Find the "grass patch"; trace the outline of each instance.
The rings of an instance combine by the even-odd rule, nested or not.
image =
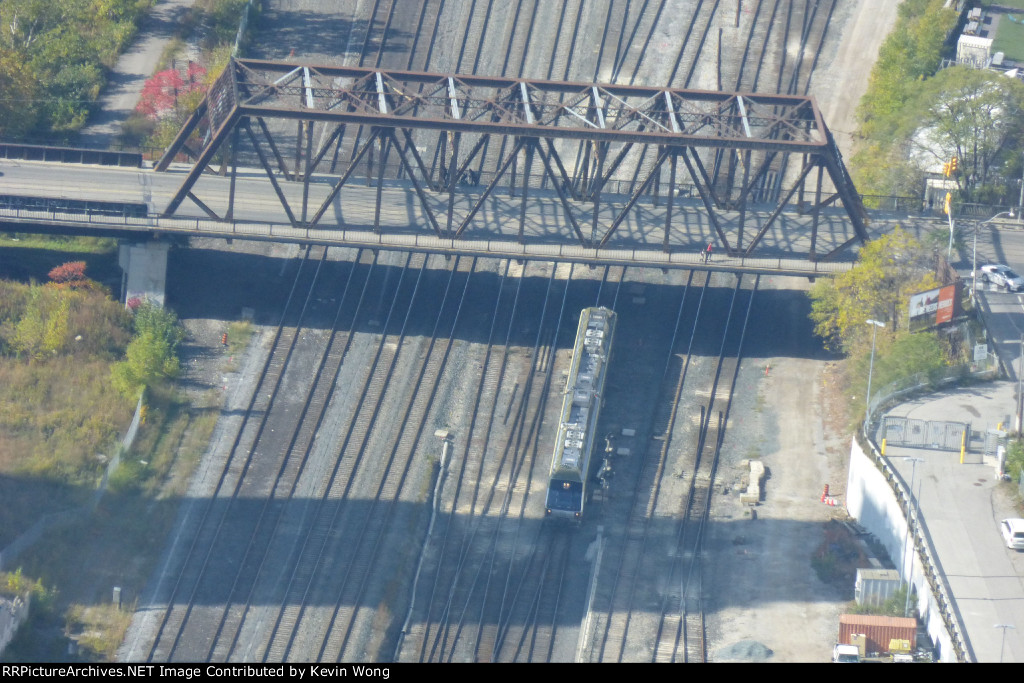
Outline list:
[[[1002,51],[1007,59],[1018,61],[1024,59],[1024,24],[1019,22],[1024,20],[1024,13],[1015,16],[1021,21],[1015,22],[1005,15],[1000,18],[998,27],[993,42],[991,50],[992,54]],[[1003,0],[1004,4],[1008,1]]]
[[[254,327],[250,321],[237,321],[229,324],[227,336],[228,345],[227,350],[228,355],[232,357],[238,356],[245,351],[254,332]]]
[[[51,238],[44,235],[0,235],[0,263],[4,264],[0,277],[23,283],[47,281],[50,270],[70,261],[84,261],[89,277],[115,292],[119,291],[122,275],[117,260],[117,246],[115,241],[102,238]]]
[[[997,6],[1011,9],[1024,10],[1024,0],[988,0],[980,4],[987,10],[993,6]],[[1018,17],[1023,19],[1024,17]]]
[[[18,661],[112,661],[130,623],[132,611],[174,524],[191,473],[207,446],[219,414],[216,392],[210,392],[209,405],[189,406],[181,396],[167,387],[148,392],[146,418],[131,452],[123,455],[121,465],[111,478],[108,489],[94,513],[48,532],[19,559],[25,574],[59,589],[54,606],[35,615],[4,656]],[[67,656],[67,637],[78,642],[78,655]],[[111,604],[114,586],[121,588],[122,608]]]
[[[67,612],[66,636],[77,644],[78,656],[90,661],[115,661],[116,652],[130,625],[134,606],[124,609],[115,605],[89,606],[74,604]]]

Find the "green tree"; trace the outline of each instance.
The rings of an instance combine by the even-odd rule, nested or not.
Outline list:
[[[157,339],[166,344],[171,351],[176,353],[177,347],[184,338],[184,331],[180,324],[176,315],[171,311],[145,302],[135,311],[134,326],[138,334],[150,333]]]
[[[1013,481],[1020,481],[1021,476],[1024,471],[1024,440],[1018,438],[1010,441],[1007,446],[1005,469],[1006,473],[1010,475]]]
[[[134,323],[136,334],[127,347],[125,360],[117,363],[111,368],[111,377],[116,389],[126,396],[135,398],[142,389],[164,379],[177,376],[179,369],[179,360],[176,354],[178,345],[184,337],[184,332],[173,312],[148,304],[144,304],[136,311]]]
[[[914,333],[903,331],[884,341],[877,350],[873,372],[876,389],[881,389],[893,383],[918,375],[923,375],[932,381],[948,365],[946,348],[941,340],[934,334],[925,331]],[[869,357],[861,357],[856,365],[861,366],[857,376],[866,378],[868,370]]]
[[[905,0],[899,7],[897,24],[884,42],[870,76],[867,90],[858,107],[858,116],[861,122],[859,134],[864,141],[850,160],[851,171],[860,190],[868,194],[916,195],[919,191],[922,171],[913,160],[913,148],[908,142],[919,125],[918,99],[922,83],[938,70],[946,37],[955,26],[959,16],[955,9],[946,8],[944,0]]]
[[[892,232],[868,243],[862,248],[856,266],[834,278],[819,281],[811,291],[812,307],[811,317],[815,324],[815,331],[831,349],[848,351],[866,340],[869,330],[864,321],[874,319],[886,322],[888,335],[893,335],[906,327],[909,295],[937,287],[937,281],[932,271],[933,255],[909,233],[897,228]]]
[[[959,171],[955,177],[962,187],[969,189],[986,182],[997,163],[1005,154],[1008,144],[1024,125],[1024,83],[997,73],[964,67],[952,67],[943,70],[921,85],[916,109],[920,114],[920,127],[913,137],[927,141],[921,144],[939,161],[958,156]]]
[[[152,4],[150,0],[0,0],[0,135],[23,135],[38,129],[49,131],[75,130],[82,125],[104,82],[104,68],[113,66],[116,56],[134,35],[136,22]]]
[[[0,46],[0,136],[20,137],[26,134],[34,127],[36,120],[36,103],[38,84],[33,73],[15,53]]]
[[[955,10],[946,8],[944,0],[905,0],[899,7],[897,24],[881,46],[878,58],[869,78],[869,85],[858,112],[864,124],[862,132],[868,137],[890,137],[894,124],[901,119],[906,105],[915,99],[917,83],[935,73],[939,66],[945,38],[956,24],[959,15]]]

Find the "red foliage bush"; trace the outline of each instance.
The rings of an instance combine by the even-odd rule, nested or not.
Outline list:
[[[85,271],[86,265],[84,261],[77,261],[75,262],[68,262],[54,268],[49,271],[48,276],[52,281],[59,284],[66,283],[80,282],[86,280]]]
[[[95,281],[88,278],[85,273],[86,265],[85,261],[77,261],[65,263],[52,269],[48,274],[51,281],[47,286],[59,289],[66,289],[84,291],[102,291],[102,287]]]
[[[206,69],[197,63],[189,61],[185,79],[175,68],[159,72],[145,82],[136,111],[153,119],[157,119],[176,109],[179,96],[193,92],[205,90],[204,76],[206,75]]]

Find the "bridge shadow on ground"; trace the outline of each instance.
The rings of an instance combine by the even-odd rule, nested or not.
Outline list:
[[[537,342],[539,314],[543,307],[563,312],[558,348],[571,347],[580,309],[603,304],[631,319],[646,322],[646,326],[622,332],[642,336],[645,343],[672,336],[673,322],[684,296],[688,302],[679,329],[685,332],[709,319],[728,315],[736,276],[722,274],[703,294],[699,310],[693,305],[702,294],[698,286],[687,286],[688,272],[630,268],[621,287],[604,280],[604,267],[574,266],[569,292],[565,293],[565,280],[552,280],[545,275],[504,278],[505,260],[479,259],[471,276],[460,272],[451,278],[448,268],[457,261],[432,256],[426,269],[386,264],[384,255],[377,264],[354,263],[354,250],[346,260],[324,262],[302,325],[314,329],[330,329],[341,306],[340,328],[358,333],[381,334],[393,303],[397,303],[385,331],[395,333],[404,326],[406,336],[431,336],[436,330],[442,300],[467,293],[456,327],[441,325],[439,335],[451,332],[456,339],[478,343],[487,343],[496,314],[499,322],[494,342],[531,347]],[[300,265],[299,259],[206,249],[171,250],[167,276],[167,303],[180,317],[232,321],[240,318],[243,307],[254,310],[256,324],[277,325]],[[808,317],[811,303],[802,290],[771,287],[758,289],[742,353],[750,357],[789,356],[820,359],[831,358],[814,336]],[[692,353],[718,356],[720,340],[694,336]],[[515,287],[516,315],[509,329],[509,287]],[[407,255],[393,254],[385,258],[404,264]],[[506,292],[498,314],[498,297],[503,288]],[[358,297],[364,300],[355,314]],[[795,288],[805,283],[795,278]]]

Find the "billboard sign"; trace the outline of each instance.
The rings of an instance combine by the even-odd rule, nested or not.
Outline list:
[[[950,322],[953,317],[956,292],[956,285],[949,285],[944,287],[915,294],[910,296],[909,315],[912,326],[917,328]]]

